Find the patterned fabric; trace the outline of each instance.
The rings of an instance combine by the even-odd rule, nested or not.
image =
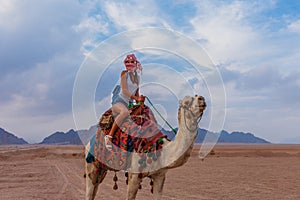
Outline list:
[[[110,133],[110,128],[106,129],[102,129],[99,127],[97,131],[94,146],[94,154],[96,161],[100,163],[100,167],[104,169],[114,170],[112,171],[126,170],[130,165],[130,153],[133,152],[143,153],[147,153],[148,159],[151,158],[155,161],[159,155],[159,151],[162,147],[163,142],[163,138],[167,138],[163,134],[159,129],[153,113],[149,107],[145,105],[137,106],[130,108],[131,114],[116,131],[113,140],[113,145],[112,151],[106,149],[104,142],[104,136]],[[112,114],[111,108],[102,115],[107,115]],[[141,160],[141,165],[145,165],[144,164]]]

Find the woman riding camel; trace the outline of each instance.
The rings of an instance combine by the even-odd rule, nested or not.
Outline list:
[[[130,54],[125,57],[124,64],[126,69],[121,72],[120,92],[113,95],[112,100],[112,107],[111,107],[113,115],[116,116],[113,124],[109,134],[105,136],[105,144],[107,149],[112,150],[112,140],[116,130],[123,122],[125,118],[129,116],[128,106],[134,99],[137,103],[143,100],[143,97],[139,95],[139,91],[140,77],[137,71],[142,70],[142,66],[136,58],[134,54]]]

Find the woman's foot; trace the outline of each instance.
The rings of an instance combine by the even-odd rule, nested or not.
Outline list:
[[[109,150],[112,150],[112,136],[108,135],[105,135],[104,138],[105,143],[105,147]]]

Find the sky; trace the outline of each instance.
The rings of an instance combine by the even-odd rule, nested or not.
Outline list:
[[[118,80],[124,57],[128,52],[134,52],[143,65],[141,92],[150,97],[158,108],[172,125],[176,127],[178,100],[186,95],[202,94],[209,104],[199,125],[201,128],[213,129],[213,124],[229,132],[236,131],[248,132],[274,143],[287,142],[300,142],[300,70],[299,66],[300,54],[300,2],[291,0],[268,0],[256,1],[216,0],[206,1],[198,0],[150,1],[46,0],[41,1],[27,0],[0,0],[0,127],[31,143],[41,142],[43,138],[57,131],[67,131],[71,129],[88,129],[110,105],[110,92]],[[82,102],[90,104],[89,109],[92,113],[78,111]],[[207,66],[213,62],[213,70]]]

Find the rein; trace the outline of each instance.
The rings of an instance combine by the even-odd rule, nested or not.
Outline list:
[[[156,108],[147,96],[146,97],[146,98],[151,105],[154,109],[164,121],[167,125],[171,128],[175,135],[177,134],[177,132],[164,118],[161,114]],[[197,120],[193,120],[193,122],[196,126],[197,127],[193,130],[190,129],[186,122],[186,117],[184,117],[184,120],[186,128],[191,132],[193,132],[197,130],[198,129],[198,125],[202,117],[202,116]],[[180,106],[180,108],[184,109],[184,116],[186,111],[189,111],[193,118],[197,118],[196,117],[192,111],[191,112],[190,107],[184,106]],[[193,99],[191,103],[192,104],[193,104],[194,98]]]
[[[171,129],[174,133],[176,136],[177,132],[167,121],[167,120],[164,119],[164,118],[160,113],[155,107],[148,97],[146,95],[146,98],[151,105],[154,109],[164,121]]]

